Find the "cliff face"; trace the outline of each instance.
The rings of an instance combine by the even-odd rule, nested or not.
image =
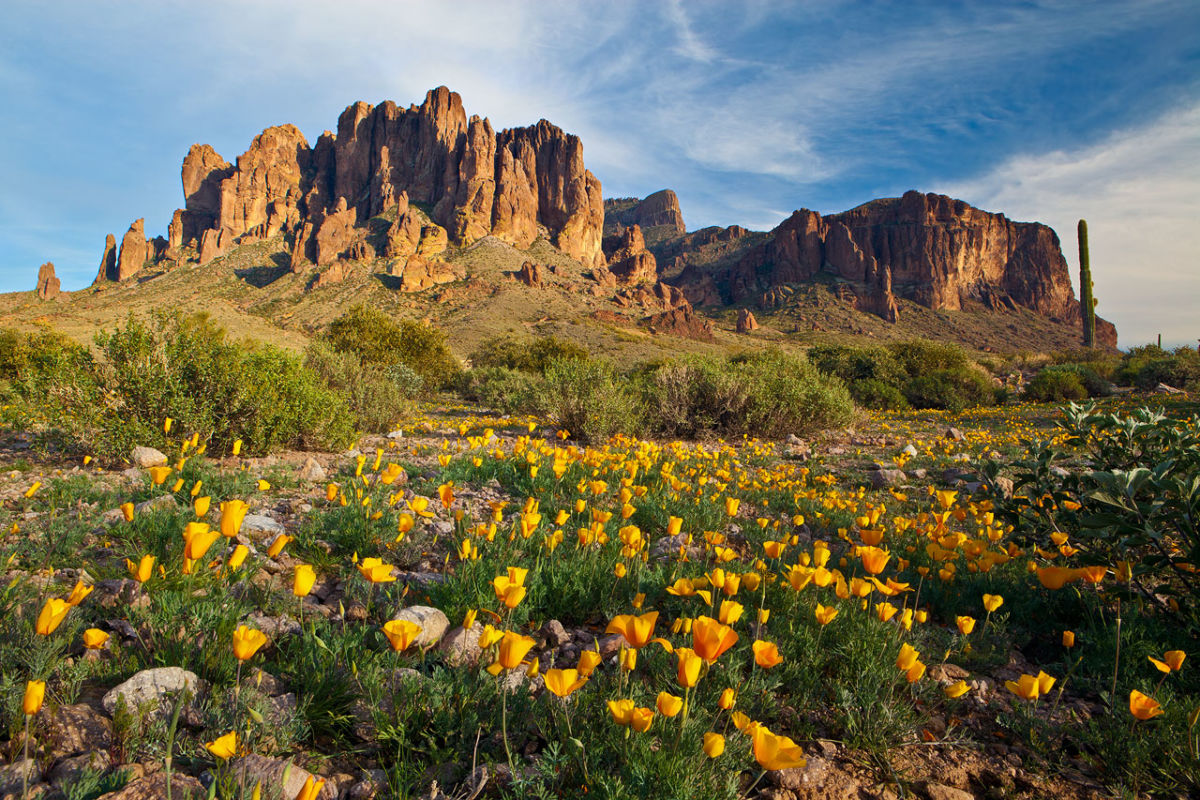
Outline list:
[[[224,253],[235,241],[252,241],[285,232],[297,235],[292,266],[317,258],[317,238],[328,218],[338,217],[321,239],[321,260],[328,263],[330,242],[354,240],[354,236],[332,228],[361,227],[370,218],[408,201],[420,204],[455,244],[464,245],[491,234],[522,248],[530,246],[544,227],[553,244],[588,267],[602,266],[603,201],[601,183],[584,167],[582,142],[543,119],[534,126],[494,132],[488,120],[466,115],[459,95],[441,87],[429,92],[422,104],[403,108],[389,101],[376,106],[358,102],[348,107],[338,119],[337,134],[325,132],[312,147],[298,129],[289,124],[265,129],[232,166],[209,145],[194,145],[184,159],[181,173],[185,202],[170,226],[167,255],[189,244],[202,252],[201,263]],[[98,280],[123,280],[136,273],[156,249],[134,246],[128,234],[115,268],[102,264]]]
[[[901,198],[875,201],[843,213],[826,216],[800,209],[774,230],[766,242],[749,250],[727,274],[728,290],[734,302],[770,296],[772,288],[785,284],[808,282],[824,272],[849,283],[856,293],[858,307],[894,321],[897,314],[896,297],[902,297],[933,309],[959,310],[973,300],[993,309],[1024,307],[1069,325],[1081,317],[1056,233],[1040,223],[1019,223],[942,195],[908,192]],[[1116,333],[1111,323],[1098,321],[1098,340],[1115,347]]]
[[[678,198],[671,189],[663,189],[640,200],[633,198],[610,199],[605,201],[605,224],[610,227],[619,224],[623,226],[637,225],[643,229],[663,226],[669,234],[682,235],[686,230]]]

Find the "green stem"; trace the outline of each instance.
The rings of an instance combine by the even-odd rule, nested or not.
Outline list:
[[[507,733],[507,706],[506,702],[507,694],[507,684],[503,678],[500,678],[501,685],[502,707],[502,736],[508,763],[510,770],[510,780],[515,782],[516,778],[515,770]],[[501,675],[506,675],[502,670]]]
[[[27,800],[28,796],[28,780],[29,770],[28,766],[29,752],[29,731],[30,715],[26,714],[24,728],[24,751],[22,763],[22,780],[23,784],[22,795],[23,800]]]
[[[1117,604],[1116,629],[1116,651],[1109,700],[1110,708],[1115,708],[1116,696],[1116,688],[1120,656],[1122,619],[1121,612],[1121,602],[1118,597]]]

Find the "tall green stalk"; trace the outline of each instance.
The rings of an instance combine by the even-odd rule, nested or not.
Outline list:
[[[1091,348],[1095,346],[1095,308],[1096,302],[1094,297],[1088,245],[1088,234],[1086,220],[1081,219],[1078,224],[1078,239],[1080,266],[1080,278],[1081,306],[1083,333],[1083,343],[1085,347]]]

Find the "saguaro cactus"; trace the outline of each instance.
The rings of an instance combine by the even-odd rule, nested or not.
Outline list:
[[[1083,332],[1083,346],[1090,348],[1095,347],[1095,309],[1096,301],[1093,294],[1093,285],[1089,259],[1087,225],[1086,220],[1081,219],[1078,224],[1078,239],[1080,267],[1081,308]]]

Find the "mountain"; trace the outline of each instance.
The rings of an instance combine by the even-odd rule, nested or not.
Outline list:
[[[1079,308],[1057,237],[1046,225],[1015,222],[944,196],[912,192],[825,217],[802,208],[769,233],[730,227],[687,232],[678,198],[669,188],[638,198],[603,199],[600,181],[585,167],[581,140],[546,121],[496,132],[487,118],[466,115],[459,95],[440,86],[417,105],[352,103],[312,146],[292,124],[269,127],[232,164],[207,144],[192,145],[180,168],[184,207],[175,211],[166,235],[148,239],[140,218],[119,238],[107,236],[95,283],[87,291],[61,292],[49,263],[39,269],[38,292],[0,297],[0,325],[51,321],[81,339],[136,308],[169,307],[209,311],[237,331],[297,346],[354,302],[369,302],[444,326],[463,355],[485,338],[524,329],[561,334],[619,356],[807,342],[820,333],[894,338],[920,334],[960,341],[976,348],[1069,347],[1079,342]],[[1115,347],[1115,327],[1097,319],[1098,339]]]

